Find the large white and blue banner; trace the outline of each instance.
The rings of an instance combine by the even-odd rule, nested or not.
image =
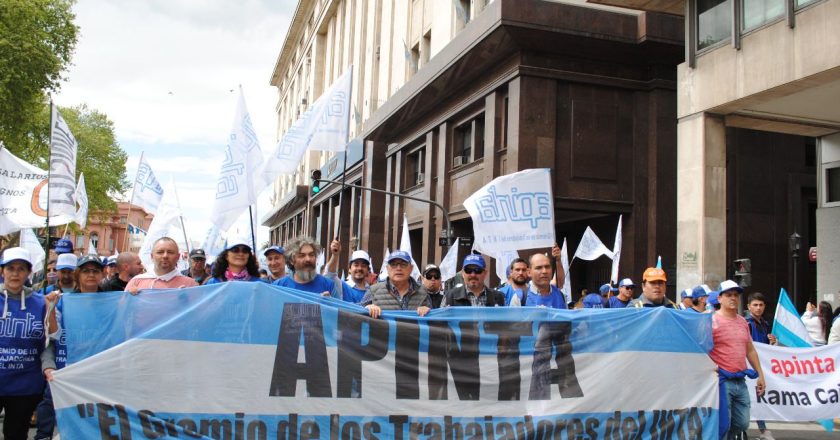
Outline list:
[[[78,143],[55,105],[51,105],[52,119],[49,166],[49,207],[50,215],[62,215],[73,221],[76,214],[76,203],[75,199],[76,187],[76,161],[78,149]]]
[[[157,179],[151,167],[142,155],[141,156],[132,193],[132,203],[141,207],[148,213],[156,213],[163,197],[163,188]]]
[[[361,306],[262,283],[231,282],[214,286],[143,292],[136,296],[120,292],[64,296],[64,320],[69,366],[57,372],[51,386],[62,439],[148,439],[173,438],[254,439],[564,438],[715,439],[718,431],[718,389],[716,367],[707,354],[712,345],[710,316],[662,309],[604,310],[579,312],[541,308],[452,308],[433,311],[421,318],[413,312],[385,312],[381,319],[370,319]],[[685,372],[691,371],[691,383],[685,383]]]
[[[804,348],[775,346],[759,343],[754,343],[764,373],[766,384],[766,392],[761,397],[751,392],[751,419],[756,420],[805,421],[837,418],[840,405],[840,374],[836,364],[840,359],[840,344]],[[755,380],[748,380],[750,390],[754,390]]]
[[[555,244],[554,221],[554,208],[549,168],[524,170],[496,178],[466,199],[463,204],[472,218],[474,233],[474,249],[487,255],[496,255],[500,253],[517,250],[550,247]]]
[[[0,235],[6,235],[27,228],[41,227],[45,226],[47,211],[47,172],[24,161],[14,155],[0,143]],[[71,222],[75,216],[71,217],[64,214],[59,215],[51,211],[50,225],[61,225]]]

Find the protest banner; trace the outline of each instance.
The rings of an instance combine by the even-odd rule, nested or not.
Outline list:
[[[261,283],[231,282],[217,285],[149,292],[134,296],[120,292],[64,296],[64,320],[69,366],[57,372],[51,385],[62,438],[109,439],[196,438],[234,439],[581,438],[634,438],[713,439],[718,433],[717,369],[706,353],[712,348],[710,315],[686,314],[664,309],[608,310],[577,312],[540,308],[452,308],[436,310],[421,318],[414,312],[384,312],[382,319],[369,319],[364,309],[354,304]],[[692,372],[692,385],[683,387],[685,370]]]
[[[0,143],[0,235],[8,234],[25,228],[44,227],[47,213],[47,172],[24,161],[15,156]],[[75,211],[72,216],[51,214],[50,224],[54,226],[69,223],[75,219]]]
[[[553,199],[549,169],[529,169],[496,178],[466,199],[463,203],[473,222],[474,238],[474,250],[493,256],[506,252],[525,249],[552,247],[555,243]]]
[[[760,398],[755,392],[751,392],[751,419],[756,420],[797,421],[811,421],[821,419],[832,419],[838,416],[840,405],[840,374],[837,370],[836,362],[840,357],[840,345],[830,345],[804,348],[775,346],[759,343],[754,343],[766,381],[766,392]],[[748,380],[749,390],[755,390],[755,380]]]

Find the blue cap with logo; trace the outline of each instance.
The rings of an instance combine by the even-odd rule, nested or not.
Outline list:
[[[475,254],[469,254],[464,258],[463,262],[462,267],[471,266],[476,266],[483,269],[486,268],[486,263],[484,259],[481,255]]]
[[[73,253],[73,245],[71,241],[67,239],[59,239],[55,245],[55,252],[58,254],[69,253]]]
[[[694,298],[706,297],[710,295],[711,290],[705,285],[698,285],[692,289],[692,293],[691,297]]]
[[[391,263],[392,261],[399,260],[409,263],[413,262],[412,261],[412,257],[408,252],[400,250],[396,250],[391,252],[387,259],[387,263]]]

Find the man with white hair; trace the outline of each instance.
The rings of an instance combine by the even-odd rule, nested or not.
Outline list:
[[[194,279],[181,274],[177,267],[177,265],[180,255],[177,243],[171,237],[162,237],[155,241],[152,251],[152,257],[154,266],[153,270],[136,276],[127,283],[125,290],[133,294],[137,294],[140,290],[147,289],[165,289],[189,287],[197,286],[198,284]]]
[[[317,273],[316,268],[317,256],[321,249],[317,242],[311,237],[299,237],[290,241],[285,248],[289,264],[293,271],[272,284],[279,286],[291,288],[324,296],[330,296],[341,299],[340,289],[333,280]],[[335,246],[338,242],[334,240],[330,248],[333,254],[337,253]]]

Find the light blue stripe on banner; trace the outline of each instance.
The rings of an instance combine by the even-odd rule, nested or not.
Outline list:
[[[691,407],[674,410],[653,410],[629,412],[560,414],[545,416],[506,416],[488,415],[484,417],[467,418],[455,416],[429,417],[414,417],[408,414],[395,414],[372,417],[361,417],[341,414],[319,415],[280,414],[276,415],[156,413],[144,410],[139,411],[105,404],[89,404],[57,410],[58,424],[62,438],[77,439],[110,438],[166,438],[237,439],[319,438],[323,439],[356,438],[502,438],[540,439],[595,438],[672,439],[716,439],[718,434],[718,409]],[[515,406],[511,412],[517,413]]]
[[[133,338],[248,344],[277,345],[282,323],[297,329],[304,327],[311,332],[323,332],[326,346],[336,346],[335,335],[349,327],[338,328],[341,322],[362,327],[362,344],[370,337],[369,323],[377,322],[366,318],[366,310],[356,305],[295,290],[259,283],[234,282],[193,288],[142,292],[136,296],[118,292],[93,295],[72,295],[65,297],[64,313],[68,350],[68,363],[73,363]],[[646,309],[559,310],[542,308],[477,308],[456,307],[431,311],[426,318],[419,318],[415,312],[386,312],[380,322],[388,328],[377,327],[380,337],[385,330],[392,350],[398,333],[419,327],[420,349],[425,352],[432,325],[436,328],[434,340],[443,335],[440,325],[452,332],[460,343],[463,328],[469,334],[473,325],[479,330],[481,353],[495,353],[499,331],[516,328],[521,332],[520,349],[532,351],[538,334],[550,325],[568,323],[573,353],[635,351],[652,352],[707,353],[711,348],[711,315],[687,313],[662,308]]]

